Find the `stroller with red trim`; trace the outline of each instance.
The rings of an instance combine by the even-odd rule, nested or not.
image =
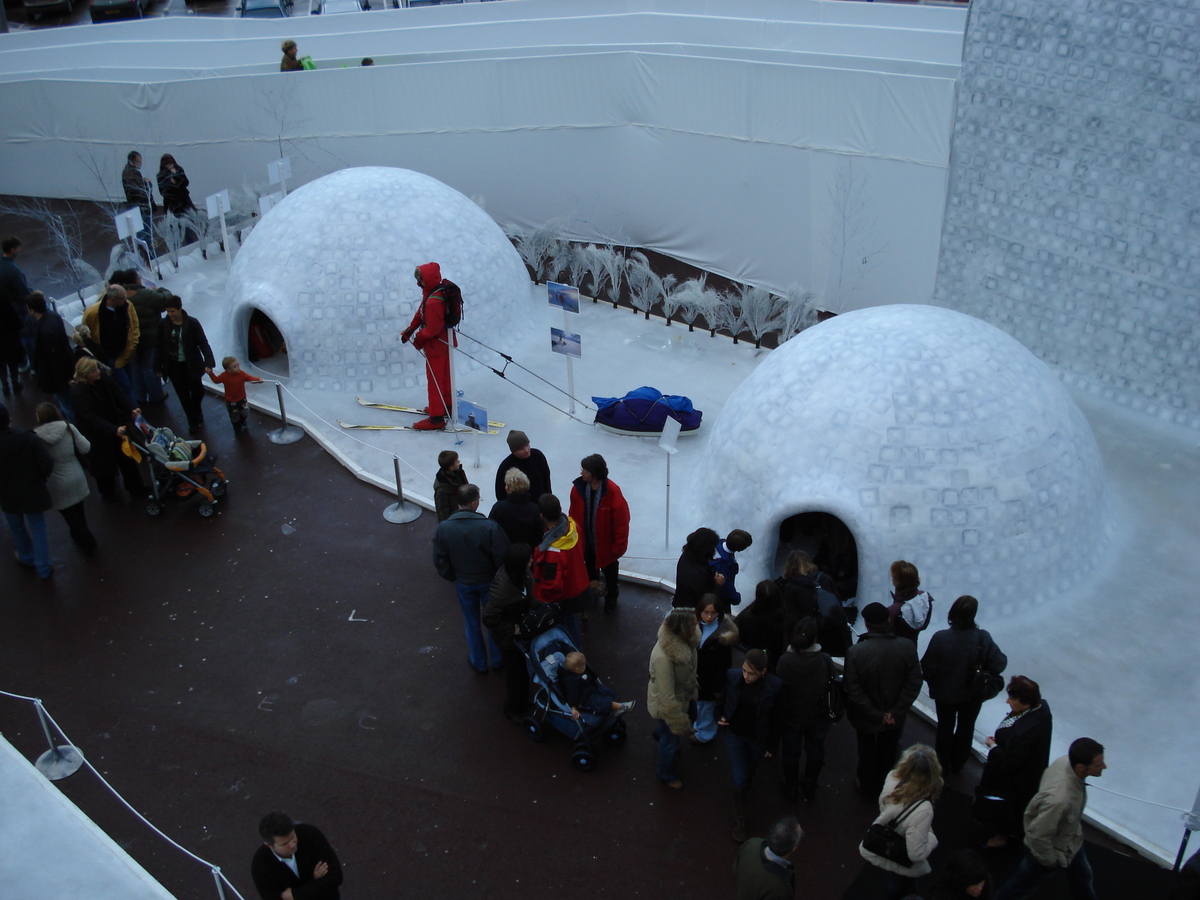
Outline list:
[[[152,475],[151,498],[147,501],[146,512],[152,516],[161,516],[166,499],[180,501],[199,495],[203,501],[197,510],[202,517],[210,517],[219,498],[225,495],[228,479],[216,465],[217,455],[209,453],[201,440],[186,440],[179,438],[168,428],[152,428],[139,416],[136,422],[145,437],[144,445],[131,441],[147,458]]]

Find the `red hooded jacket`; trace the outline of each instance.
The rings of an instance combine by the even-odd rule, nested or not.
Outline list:
[[[423,297],[408,330],[413,333],[412,342],[415,349],[436,355],[448,355],[447,336],[445,324],[445,302],[440,289],[442,279],[439,263],[431,262],[416,267],[421,279]]]

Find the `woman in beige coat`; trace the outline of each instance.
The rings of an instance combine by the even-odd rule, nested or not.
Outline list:
[[[53,462],[53,468],[46,484],[54,506],[62,515],[67,524],[73,541],[87,555],[94,553],[97,543],[87,525],[83,502],[90,492],[85,472],[79,460],[91,449],[90,442],[72,425],[63,420],[57,407],[47,401],[37,404],[35,415],[38,424],[33,431],[45,444]]]
[[[688,607],[671,610],[659,628],[657,641],[650,658],[647,706],[649,713],[658,722],[654,734],[659,743],[656,774],[664,785],[677,790],[683,786],[676,772],[680,738],[695,734],[689,710],[698,696],[697,675],[697,653],[700,637],[694,611]]]
[[[938,798],[943,786],[942,770],[934,749],[926,745],[916,744],[906,750],[897,765],[888,775],[879,799],[880,815],[875,819],[876,824],[898,823],[894,827],[904,838],[910,866],[904,866],[869,851],[860,844],[860,854],[869,862],[887,872],[887,900],[897,900],[913,892],[918,878],[932,872],[927,859],[939,843],[932,830],[934,811],[933,804]]]

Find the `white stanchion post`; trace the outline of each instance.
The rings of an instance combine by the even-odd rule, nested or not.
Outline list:
[[[34,700],[39,720],[50,749],[40,755],[34,765],[48,780],[55,781],[63,779],[75,773],[83,763],[82,755],[71,745],[56,745],[41,700]]]
[[[407,502],[404,498],[399,459],[394,454],[393,459],[396,484],[397,502],[390,505],[384,510],[383,515],[386,521],[395,524],[404,524],[414,521],[421,515],[422,509],[415,504]]]
[[[225,900],[225,894],[221,876],[221,871],[219,867],[213,866],[211,870],[216,886],[218,895],[221,900]]]
[[[677,439],[682,427],[680,421],[669,415],[665,420],[662,433],[660,437],[659,445],[667,454],[665,512],[665,550],[670,550],[670,485],[671,458],[677,451]]]
[[[268,432],[268,439],[277,444],[290,444],[299,441],[304,435],[304,430],[296,426],[289,425],[286,413],[283,392],[283,386],[281,382],[275,381],[281,420],[281,428]]]

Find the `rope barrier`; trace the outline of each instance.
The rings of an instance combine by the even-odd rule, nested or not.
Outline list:
[[[191,859],[209,868],[217,884],[218,893],[223,899],[224,895],[222,884],[228,888],[238,900],[246,900],[224,875],[219,867],[195,854],[163,832],[129,803],[101,774],[86,757],[80,754],[82,762],[122,805],[151,830],[173,847]],[[44,707],[40,699],[30,697],[0,690],[0,695],[34,703],[40,714],[45,716],[61,736],[73,749],[77,749],[63,729]],[[51,740],[51,749],[56,750]]]
[[[455,347],[456,351],[485,367],[501,378],[506,380],[509,384],[524,392],[535,399],[568,417],[585,425],[591,426],[593,423],[580,418],[567,410],[563,410],[544,398],[539,396],[527,388],[508,378],[506,372],[508,363],[511,363],[521,368],[520,364],[514,362],[511,357],[508,357],[504,354],[499,354],[507,359],[504,371],[500,370],[477,358],[468,353],[460,347]],[[565,394],[569,397],[572,396],[556,386],[550,385]],[[584,403],[584,407],[594,408]],[[533,373],[529,374],[533,374],[541,380],[546,381]]]
[[[1123,798],[1163,809],[1174,811],[1187,814],[1190,810],[1152,801],[1126,794],[1107,788],[1098,785],[1091,781],[1087,786],[1089,790],[1097,790]]]
[[[518,362],[511,356],[488,345],[476,338],[457,330],[457,334],[473,341],[488,350],[495,353],[505,360],[507,364],[515,365],[520,369],[588,409],[596,409],[592,405],[580,399]],[[493,369],[491,370],[502,377],[507,377]],[[459,348],[453,348],[458,349],[470,358],[474,359]],[[487,365],[479,360],[474,361]]]

